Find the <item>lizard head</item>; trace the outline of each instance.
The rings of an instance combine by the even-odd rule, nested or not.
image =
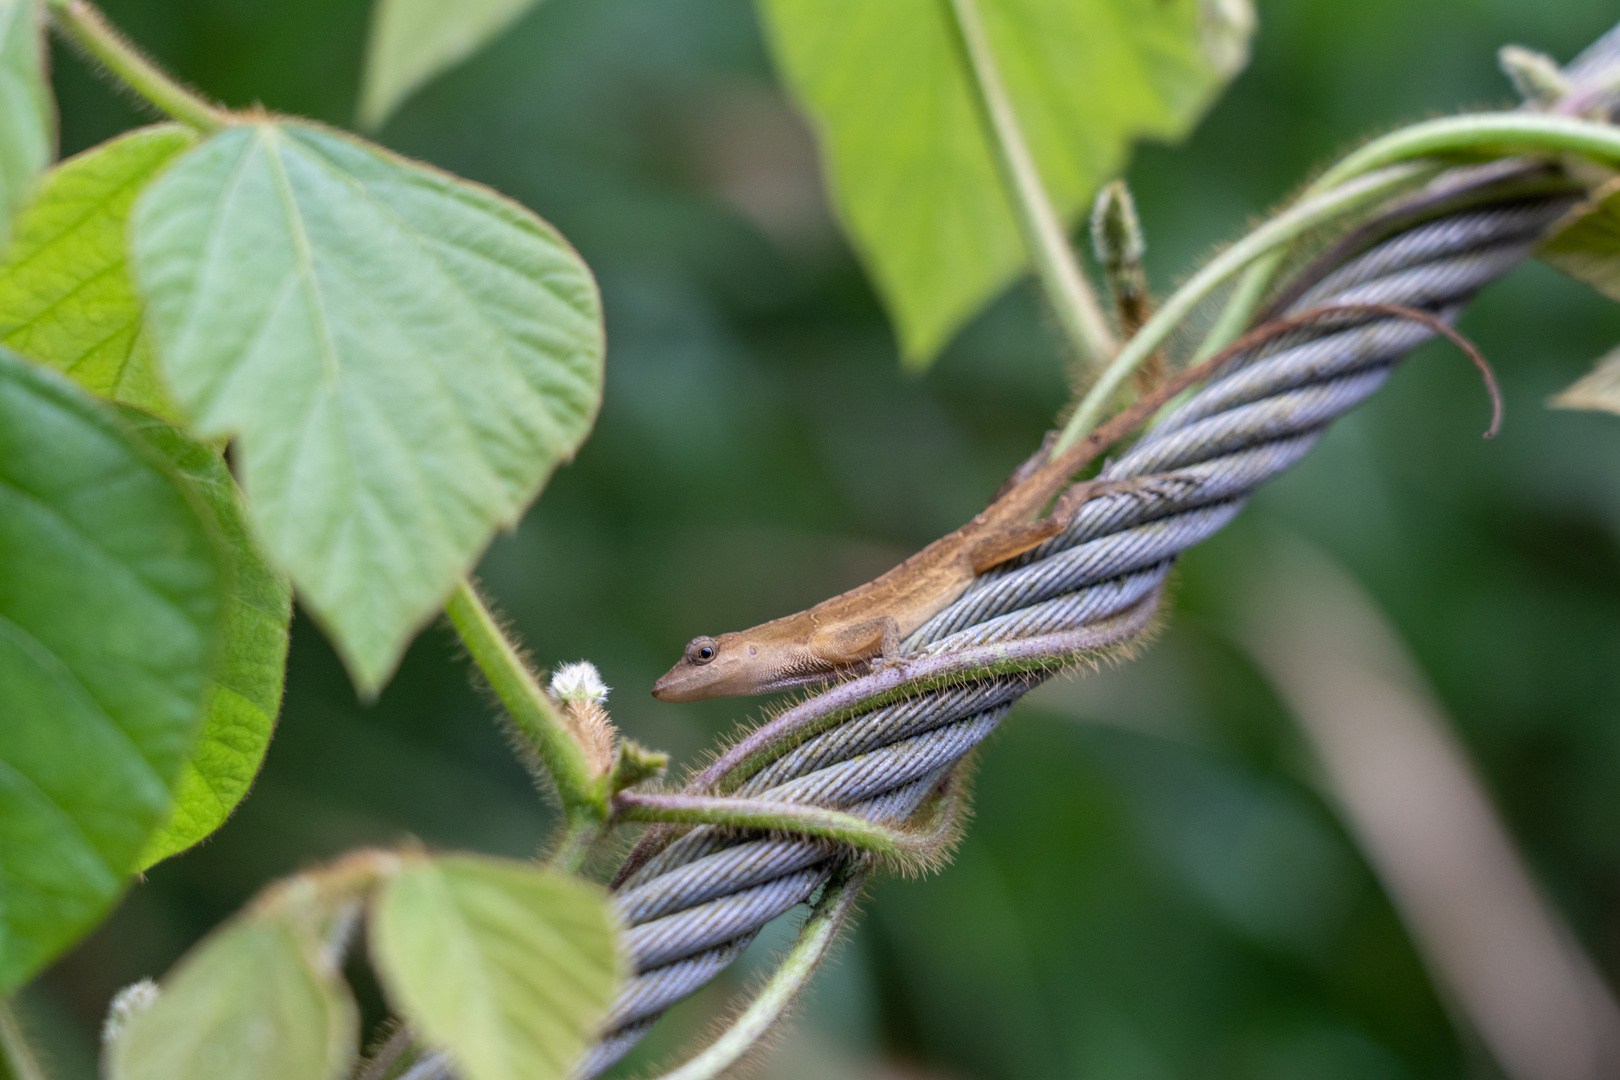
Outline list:
[[[799,671],[803,664],[778,655],[783,647],[768,644],[766,636],[745,632],[723,634],[718,637],[700,636],[688,643],[681,659],[655,683],[652,693],[662,702],[683,703],[723,697],[762,694],[822,679],[826,673],[808,675]]]
[[[746,688],[733,689],[730,685],[748,674],[741,659],[749,653],[737,634],[724,634],[719,637],[699,636],[688,642],[681,660],[655,682],[652,692],[656,698],[668,702],[688,702],[755,692]]]

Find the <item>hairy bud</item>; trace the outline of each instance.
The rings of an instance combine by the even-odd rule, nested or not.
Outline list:
[[[607,775],[614,766],[617,755],[617,732],[604,708],[610,689],[603,680],[597,668],[589,661],[581,661],[560,666],[553,674],[549,685],[550,693],[563,707],[564,715],[574,735],[590,762],[593,775],[599,777]]]
[[[1102,265],[1112,270],[1135,264],[1139,266],[1145,251],[1145,242],[1133,198],[1124,180],[1114,180],[1103,186],[1094,203],[1090,224],[1094,253]]]
[[[550,681],[550,691],[560,702],[589,702],[599,705],[605,704],[611,688],[606,686],[597,668],[589,661],[584,660],[563,665],[554,672]]]
[[[1531,105],[1544,107],[1554,105],[1573,89],[1555,61],[1544,54],[1513,45],[1501,47],[1498,53],[1499,64],[1514,86],[1516,91]]]
[[[102,1043],[109,1044],[116,1040],[136,1017],[152,1008],[160,997],[160,987],[150,979],[143,979],[119,990],[111,1000],[101,1033]]]

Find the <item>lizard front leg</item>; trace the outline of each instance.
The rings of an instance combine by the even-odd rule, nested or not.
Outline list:
[[[883,615],[848,624],[828,627],[814,632],[808,643],[809,650],[816,659],[836,667],[845,666],[879,657],[890,659],[898,657],[900,641],[899,624],[892,615]]]

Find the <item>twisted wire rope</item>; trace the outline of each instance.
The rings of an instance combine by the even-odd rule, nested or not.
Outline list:
[[[893,826],[912,818],[964,757],[994,732],[1017,699],[1079,651],[1127,641],[1145,629],[1176,556],[1221,529],[1238,513],[1256,487],[1295,464],[1333,421],[1377,391],[1406,353],[1434,336],[1424,325],[1391,317],[1369,317],[1305,327],[1233,361],[1098,475],[1137,484],[1086,502],[1063,532],[1027,554],[980,575],[962,596],[911,634],[901,647],[904,659],[1004,653],[1027,670],[976,677],[863,709],[791,747],[726,793],[740,797],[837,809]],[[671,1004],[707,983],[738,957],[766,923],[813,897],[849,853],[822,840],[698,825],[678,836],[618,882],[615,899],[635,971],[604,1022],[602,1039],[581,1064],[577,1075],[594,1077],[623,1056]],[[1523,260],[1551,223],[1574,203],[1572,194],[1513,199],[1418,224],[1355,257],[1300,295],[1289,311],[1352,303],[1399,304],[1453,319],[1477,290]]]

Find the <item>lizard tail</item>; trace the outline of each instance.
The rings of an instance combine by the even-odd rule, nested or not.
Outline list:
[[[1456,344],[1479,369],[1492,405],[1491,423],[1483,437],[1492,439],[1500,429],[1503,407],[1499,384],[1488,360],[1471,341],[1434,313],[1413,307],[1383,303],[1348,303],[1326,305],[1265,323],[1243,335],[1212,356],[1175,375],[1152,392],[1141,397],[1078,441],[1075,445],[1028,474],[1027,478],[996,501],[1015,500],[1032,504],[1031,514],[1070,482],[1071,478],[1111,445],[1123,439],[1182,392],[1207,379],[1233,359],[1301,328],[1338,318],[1379,315],[1405,319],[1421,324]]]

